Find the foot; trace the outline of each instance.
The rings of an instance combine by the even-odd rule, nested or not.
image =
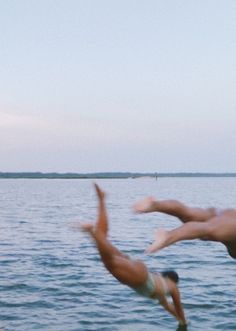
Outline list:
[[[95,183],[94,184],[94,185],[98,198],[101,200],[105,198],[105,192],[103,192],[99,186]]]
[[[153,243],[149,246],[147,248],[145,251],[145,253],[149,253],[148,254],[156,252],[167,246],[167,243],[168,231],[164,229],[161,228],[157,230],[155,234],[155,239]]]
[[[155,201],[153,197],[147,197],[142,200],[136,203],[133,207],[134,212],[137,213],[146,213],[155,211]]]
[[[92,223],[83,223],[75,222],[71,222],[70,224],[71,228],[78,230],[80,230],[84,232],[91,233],[89,234],[93,233],[94,229],[94,224]]]
[[[93,234],[94,228],[94,224],[92,223],[85,223],[83,224],[79,224],[79,229],[80,227],[81,231],[86,232],[90,234]]]

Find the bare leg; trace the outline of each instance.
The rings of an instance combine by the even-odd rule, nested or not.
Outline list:
[[[97,184],[95,183],[94,185],[98,199],[98,216],[97,221],[95,225],[94,233],[96,233],[96,234],[100,232],[107,238],[108,230],[109,226],[108,225],[108,219],[107,212],[105,204],[105,194]],[[116,254],[127,258],[127,256],[119,251],[118,249],[111,245],[110,246],[111,252],[114,254]],[[90,234],[92,234],[91,231]]]
[[[95,183],[95,187],[99,201],[98,210],[98,219],[95,225],[91,224],[87,224],[81,225],[81,229],[89,233],[94,240],[100,254],[102,260],[105,266],[110,273],[121,282],[132,287],[138,286],[142,284],[146,281],[147,277],[147,269],[144,263],[140,261],[132,260],[125,255],[116,248],[110,242],[107,238],[108,224],[107,214],[105,205],[104,200],[105,195],[104,194],[99,187]]]
[[[216,224],[213,222],[204,222],[206,223],[198,222],[189,222],[173,230],[168,231],[164,229],[158,229],[156,232],[155,239],[152,245],[149,246],[146,250],[147,253],[153,253],[158,251],[168,246],[180,241],[185,240],[202,239],[214,241],[218,241],[215,232]]]
[[[176,200],[156,200],[152,197],[147,197],[134,205],[134,212],[139,213],[161,212],[169,215],[177,217],[183,222],[195,221],[198,222],[204,222],[215,216],[215,212],[214,208],[205,209],[201,208],[197,208],[189,207],[180,202]]]
[[[96,229],[103,232],[105,236],[107,236],[108,230],[107,212],[105,206],[104,200],[105,198],[105,194],[95,182],[94,186],[97,194],[99,206],[98,211],[98,217],[96,225]]]

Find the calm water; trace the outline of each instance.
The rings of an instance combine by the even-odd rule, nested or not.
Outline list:
[[[115,331],[144,330],[177,330],[177,322],[153,301],[140,297],[130,289],[118,283],[103,267],[94,246],[84,234],[70,229],[69,222],[76,220],[94,220],[96,215],[96,201],[91,180],[0,180],[0,187],[0,311],[0,327],[7,331],[45,330],[60,331],[93,330]],[[133,215],[130,208],[134,202],[147,195],[153,195],[161,199],[170,198],[180,199],[193,205],[205,206],[236,207],[236,178],[173,178],[156,180],[151,179],[103,180],[96,181],[108,192],[107,202],[111,224],[110,235],[111,239],[120,249],[134,257],[143,259],[149,267],[159,270],[170,268],[176,269],[180,276],[180,288],[187,317],[190,322],[189,331],[198,330],[236,330],[236,261],[228,256],[222,244],[193,241],[179,243],[165,249],[155,256],[145,256],[142,252],[152,239],[154,228],[161,226],[171,228],[180,224],[176,218],[159,214]]]

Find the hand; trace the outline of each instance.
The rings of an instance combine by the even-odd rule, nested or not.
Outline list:
[[[187,331],[187,327],[189,324],[189,322],[187,321],[179,320],[179,322],[178,327],[176,331]]]
[[[183,322],[179,323],[178,327],[176,331],[187,331],[187,324],[180,324]]]

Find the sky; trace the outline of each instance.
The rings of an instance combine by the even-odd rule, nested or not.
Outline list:
[[[0,171],[76,172],[80,173],[116,171],[147,172],[236,172],[236,0],[230,0],[85,0],[14,0],[8,1],[0,0]]]

